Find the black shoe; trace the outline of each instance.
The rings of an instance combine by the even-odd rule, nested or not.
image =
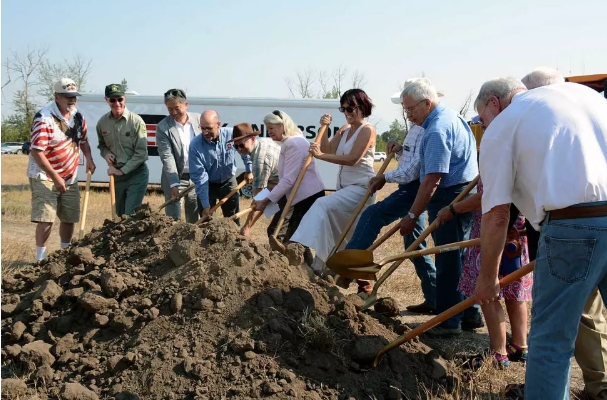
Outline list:
[[[311,251],[310,248],[306,247],[305,246],[304,255],[304,262],[305,262],[307,266],[311,268],[314,261],[314,256],[313,256]]]
[[[406,308],[407,310],[413,313],[421,314],[434,315],[436,314],[436,309],[425,302],[417,305],[407,306]]]
[[[475,317],[466,319],[463,319],[461,324],[462,330],[471,331],[481,328],[485,326],[485,324],[480,313],[478,313]]]

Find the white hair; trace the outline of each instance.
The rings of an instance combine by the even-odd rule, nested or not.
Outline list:
[[[504,78],[495,78],[488,81],[483,84],[474,103],[474,107],[478,113],[478,111],[480,106],[485,106],[489,100],[489,98],[495,96],[501,101],[505,102],[517,92],[527,90],[524,84],[519,79],[512,77],[506,77]]]
[[[291,137],[298,136],[303,136],[302,132],[289,116],[284,111],[276,110],[271,113],[266,115],[263,120],[264,124],[282,124],[284,128],[283,141]]]
[[[409,96],[415,101],[419,102],[428,99],[434,104],[438,103],[438,94],[435,88],[432,84],[430,80],[426,78],[412,78],[415,80],[410,84],[402,91],[401,96],[401,101],[405,96]]]
[[[523,83],[527,88],[529,90],[544,86],[565,82],[563,75],[557,70],[552,68],[546,67],[538,67],[521,79]]]

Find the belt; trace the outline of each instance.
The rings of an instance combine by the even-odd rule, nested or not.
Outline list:
[[[180,177],[180,179],[185,180],[189,180],[190,178],[190,174],[188,173],[182,173]]]
[[[571,206],[566,208],[555,210],[549,211],[549,220],[556,220],[571,219],[584,218],[603,217],[607,216],[607,205],[602,205],[592,206]]]

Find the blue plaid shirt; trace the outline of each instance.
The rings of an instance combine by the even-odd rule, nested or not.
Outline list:
[[[433,173],[441,173],[441,179],[439,187],[448,187],[472,181],[478,174],[478,167],[476,159],[476,146],[474,136],[468,124],[454,111],[439,103],[420,126],[426,130],[422,139],[420,151],[421,162],[420,181],[424,180],[425,175]]]
[[[204,209],[210,207],[208,192],[208,186],[209,182],[216,183],[221,183],[226,181],[235,175],[237,168],[234,157],[238,154],[232,143],[227,142],[232,139],[232,128],[222,127],[221,126],[217,142],[211,142],[206,139],[203,134],[198,135],[190,142],[188,162],[189,166],[190,178],[195,185],[196,194]],[[244,163],[246,172],[251,172],[251,161],[249,156],[241,156]]]

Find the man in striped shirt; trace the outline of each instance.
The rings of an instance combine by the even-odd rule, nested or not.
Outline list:
[[[269,138],[256,138],[262,132],[254,131],[252,125],[248,123],[241,123],[234,126],[233,131],[233,137],[230,142],[234,141],[234,146],[241,156],[251,156],[253,180],[252,184],[254,196],[261,192],[264,188],[273,189],[278,183],[278,164],[281,146]],[[267,229],[268,237],[272,234],[278,221],[279,217],[286,202],[286,198],[278,202],[281,210],[275,215]],[[248,215],[247,219],[241,230],[241,234],[248,236],[255,216],[262,212],[253,212]],[[281,233],[286,232],[286,228],[282,228]],[[286,222],[283,226],[289,226]]]
[[[87,138],[87,126],[83,116],[76,110],[78,91],[74,81],[63,77],[54,86],[55,100],[37,113],[32,124],[31,135],[31,148],[27,170],[32,196],[31,221],[37,223],[36,232],[36,261],[46,258],[46,246],[56,215],[61,220],[59,232],[62,248],[68,247],[72,237],[75,223],[79,222],[80,206],[80,195],[77,180],[77,170],[79,162],[79,153],[80,149],[86,159],[87,171],[94,174],[95,168]]]

